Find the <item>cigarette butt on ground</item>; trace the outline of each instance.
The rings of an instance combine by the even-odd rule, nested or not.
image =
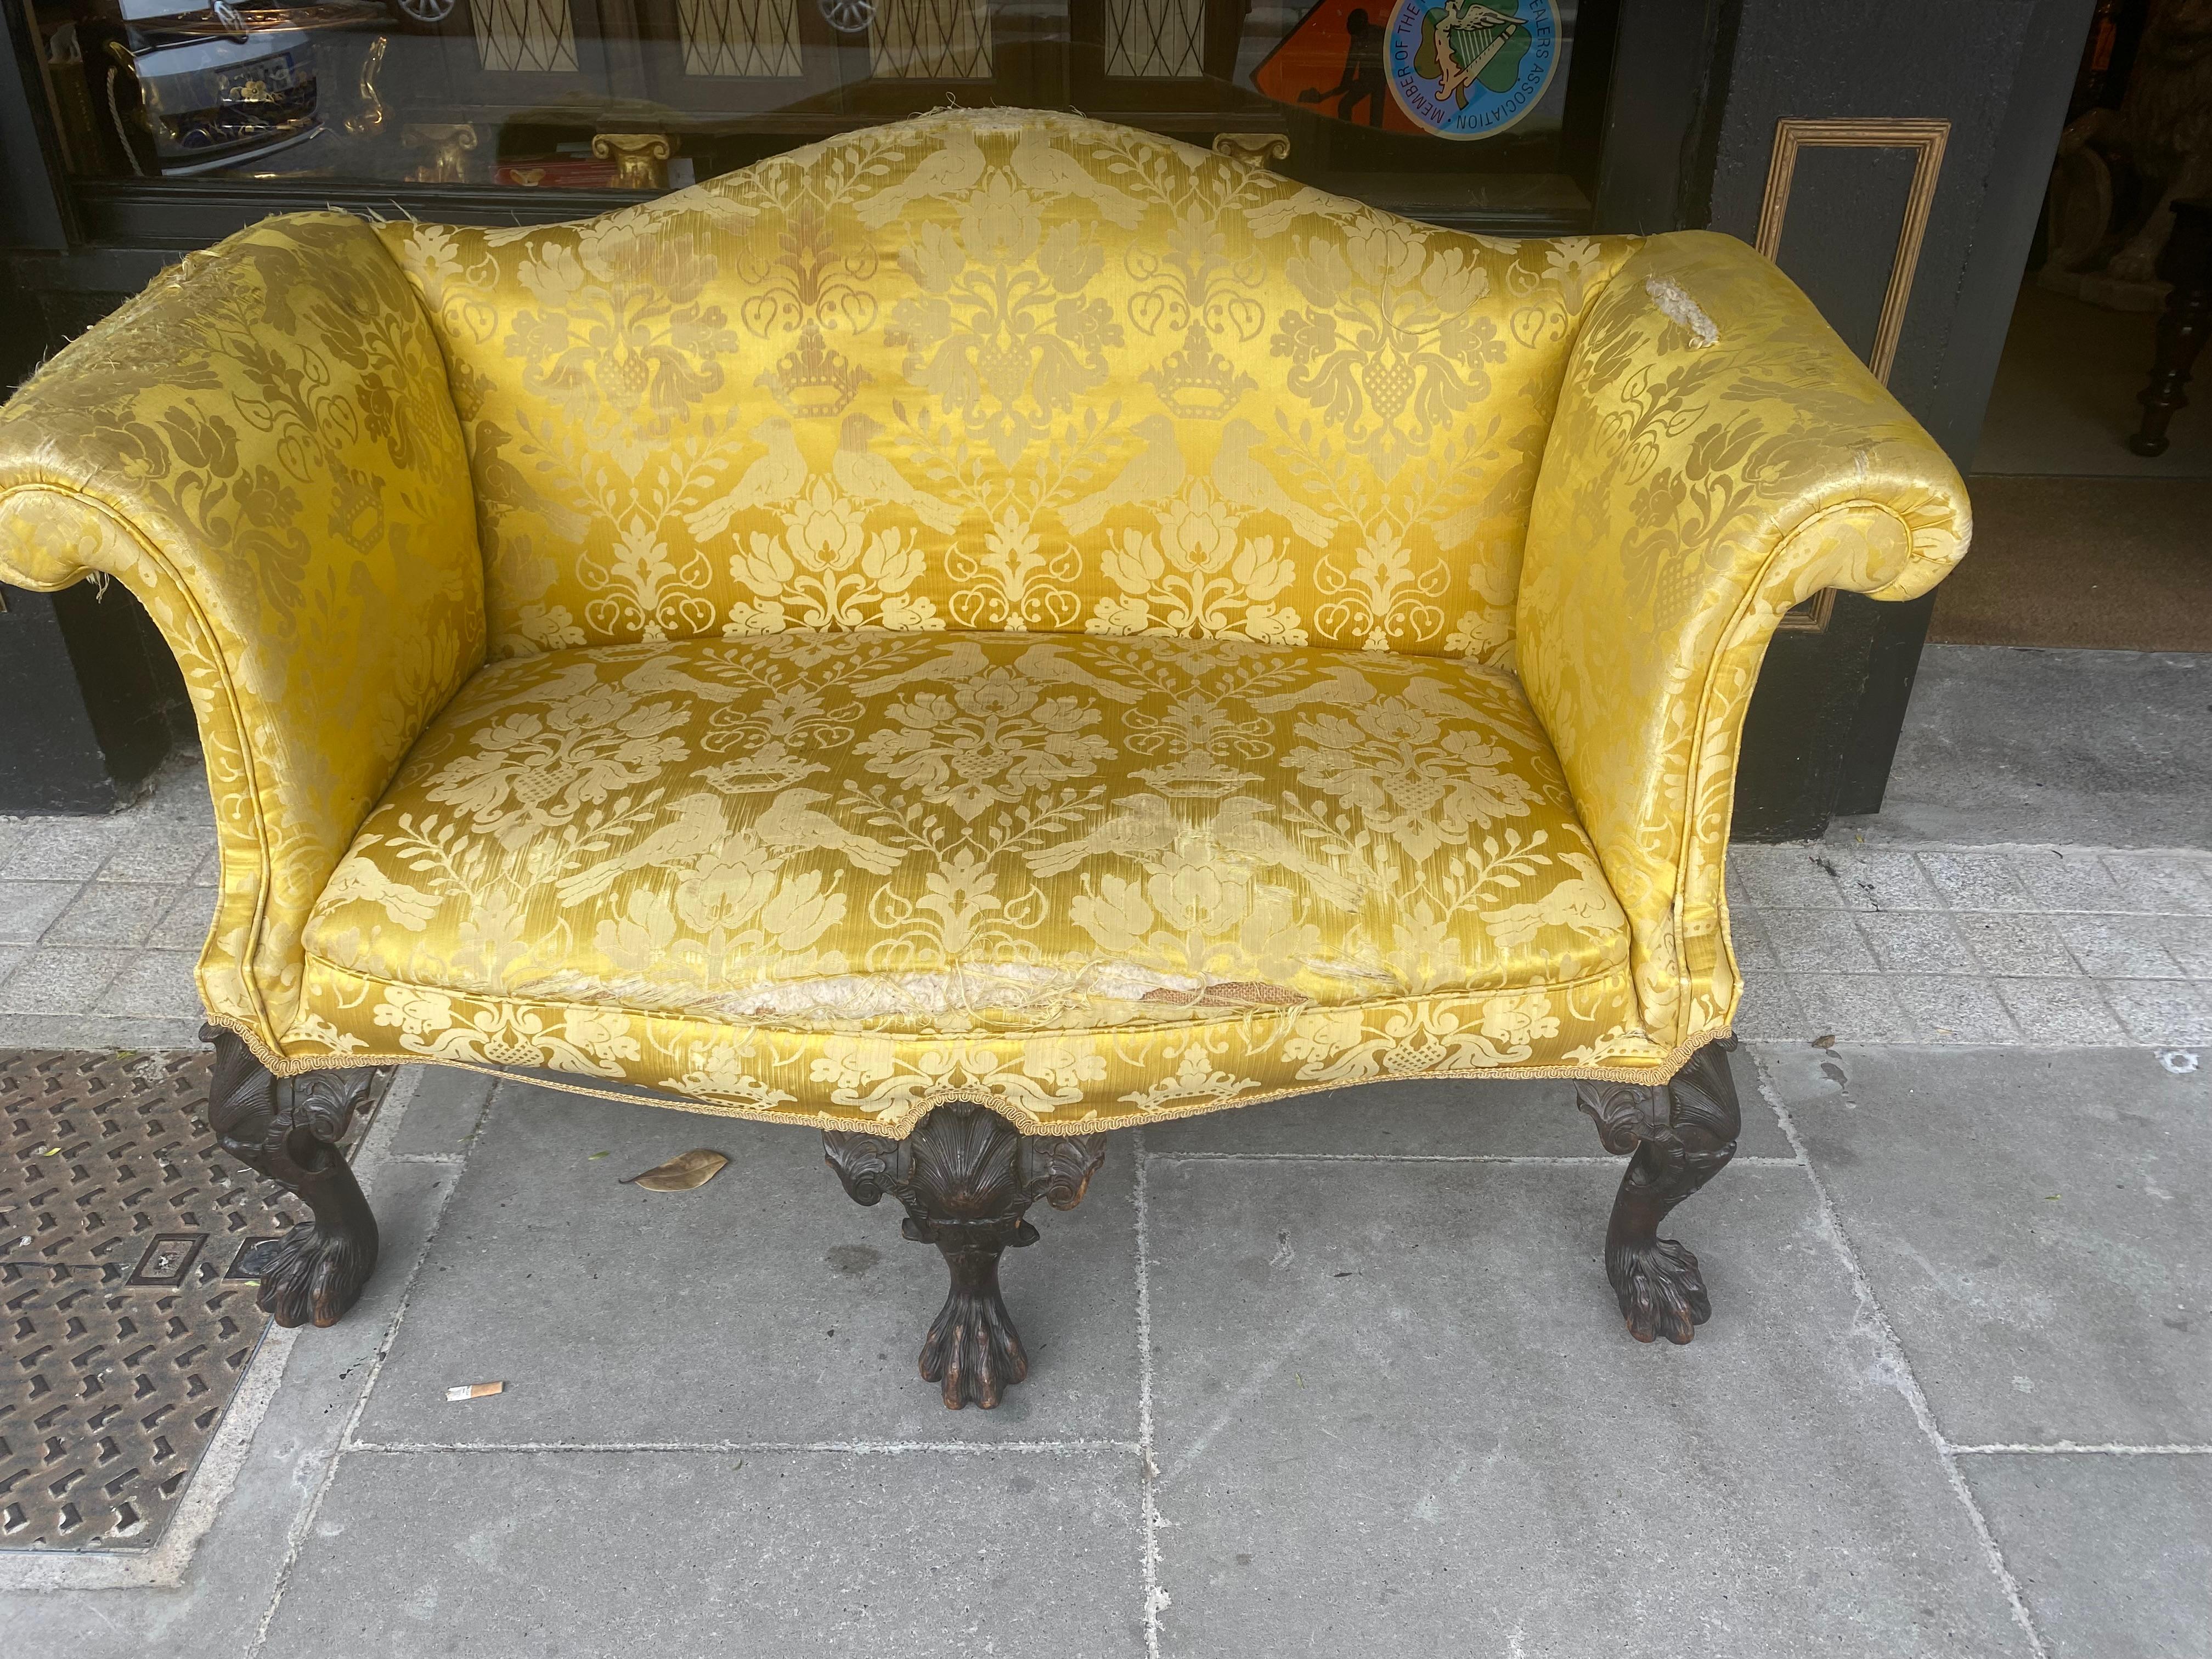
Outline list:
[[[445,1397],[449,1403],[501,1394],[505,1386],[504,1382],[494,1381],[448,1387]]]

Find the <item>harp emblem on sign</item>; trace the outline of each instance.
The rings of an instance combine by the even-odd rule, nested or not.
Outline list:
[[[1474,0],[1451,0],[1442,11],[1425,15],[1422,57],[1433,59],[1439,95],[1463,107],[1468,90],[1518,32],[1525,33],[1527,26],[1518,18]]]
[[[1530,115],[1542,101],[1564,52],[1556,0],[1398,0],[1389,15],[1385,56],[1391,99],[1402,118],[1413,128],[1452,139],[1477,139],[1502,132]]]

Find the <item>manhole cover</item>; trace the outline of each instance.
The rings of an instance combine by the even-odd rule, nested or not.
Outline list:
[[[215,1431],[267,1322],[255,1304],[254,1249],[292,1225],[282,1191],[219,1152],[204,1119],[210,1057],[204,1052],[139,1054],[0,1050],[0,1549],[140,1549],[156,1541]]]

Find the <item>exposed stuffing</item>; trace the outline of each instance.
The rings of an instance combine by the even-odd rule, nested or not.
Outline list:
[[[1644,289],[1664,315],[1691,333],[1694,349],[1704,349],[1717,343],[1718,330],[1711,319],[1680,286],[1667,277],[1655,276],[1645,279]]]
[[[1039,1025],[1142,1023],[1176,1009],[1214,1018],[1240,1011],[1297,1007],[1311,1000],[1299,990],[1255,981],[1229,981],[1161,972],[1124,963],[1093,963],[1067,968],[1019,963],[961,964],[930,971],[821,975],[713,994],[678,994],[641,980],[594,981],[566,972],[532,981],[527,994],[558,1000],[601,1002],[738,1021],[813,1022],[844,1030],[872,1025],[895,1030],[911,1024],[927,1030],[949,1017],[960,1030],[967,1019]],[[1367,977],[1354,968],[1338,971]]]

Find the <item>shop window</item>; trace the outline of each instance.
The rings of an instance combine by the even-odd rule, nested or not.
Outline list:
[[[842,131],[951,103],[1073,108],[1196,142],[1238,145],[1293,176],[1439,222],[1514,232],[1575,229],[1586,222],[1615,0],[306,0],[300,4],[198,0],[15,0],[26,7],[67,173],[94,228],[161,208],[161,239],[191,238],[191,201],[223,201],[235,216],[302,203],[390,196],[409,211],[423,191],[483,214],[539,218],[683,185]],[[1443,136],[1471,91],[1504,113],[1475,136]],[[1403,67],[1418,57],[1443,101],[1425,118]]]

